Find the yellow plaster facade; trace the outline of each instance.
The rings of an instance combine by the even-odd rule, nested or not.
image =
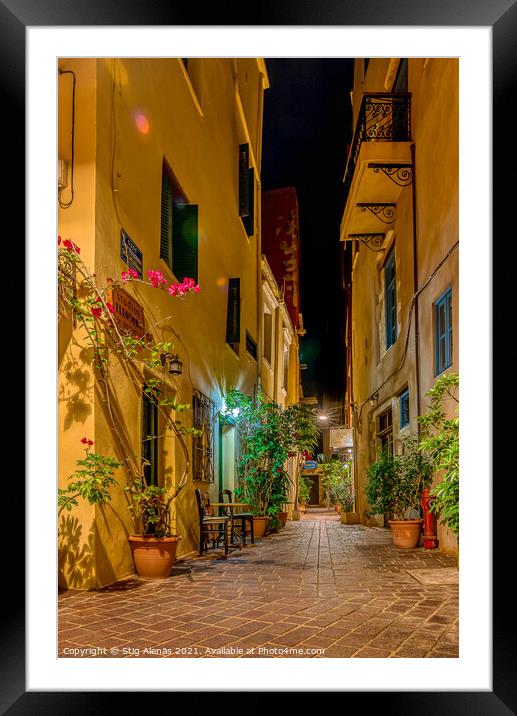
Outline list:
[[[383,524],[382,518],[366,518],[368,507],[364,494],[367,467],[377,456],[382,436],[380,417],[391,411],[393,451],[399,453],[406,438],[417,433],[417,416],[427,411],[425,393],[434,384],[436,377],[435,303],[450,288],[452,300],[452,354],[446,371],[458,372],[458,238],[458,59],[408,59],[407,87],[395,87],[401,59],[373,58],[367,64],[362,60],[355,60],[354,87],[352,95],[354,127],[356,131],[361,118],[361,103],[365,95],[383,94],[391,102],[392,91],[409,91],[411,136],[399,141],[363,140],[358,146],[355,163],[349,158],[348,172],[351,180],[341,228],[349,270],[350,298],[347,317],[348,354],[352,359],[348,369],[346,402],[354,405],[353,427],[355,447],[356,502],[362,523]],[[396,304],[396,339],[388,348],[386,336],[386,260],[393,249],[395,258]],[[402,187],[368,166],[373,163],[411,164],[414,156],[413,183]],[[387,225],[369,211],[362,211],[357,203],[395,203],[395,221]],[[438,526],[440,549],[456,552],[457,540],[446,528]],[[400,397],[406,388],[409,392],[409,424],[401,428]],[[377,232],[386,234],[378,251],[374,244],[350,237]],[[418,323],[418,350],[415,335],[415,319]],[[412,301],[418,291],[417,307]]]
[[[263,94],[269,83],[263,61],[251,58],[227,59],[159,59],[67,58],[59,61],[58,156],[71,164],[72,75],[66,71],[75,73],[74,196],[69,208],[58,208],[58,234],[80,246],[82,257],[101,286],[128,268],[120,257],[121,227],[142,252],[144,280],[148,269],[160,270],[170,282],[180,280],[160,256],[162,170],[165,162],[189,203],[198,204],[198,280],[202,291],[179,299],[143,284],[129,284],[125,287],[145,310],[146,320],[160,340],[171,340],[184,365],[181,376],[167,375],[166,393],[178,403],[191,403],[195,389],[212,401],[216,417],[223,407],[223,394],[234,387],[252,396],[259,385],[261,356],[253,357],[246,349],[246,331],[258,345],[261,327],[260,170]],[[114,363],[112,405],[121,438],[115,441],[104,401],[93,379],[91,354],[85,350],[84,332],[67,317],[59,317],[59,486],[64,488],[78,458],[83,457],[81,437],[93,439],[96,452],[126,460],[129,453],[140,454],[142,438],[142,391],[128,378],[122,366]],[[127,536],[137,530],[127,508],[124,470],[117,471],[118,483],[108,505],[92,507],[83,501],[71,512],[63,512],[59,520],[60,580],[67,587],[85,589],[106,585],[134,572]],[[181,537],[177,557],[197,553],[199,529],[194,487],[210,491],[213,500],[221,487],[235,488],[230,438],[216,419],[213,429],[213,482],[200,482],[192,477],[172,505],[172,527]],[[250,166],[255,168],[254,230],[249,236],[239,215],[239,144],[249,143]],[[166,433],[159,439],[158,484],[173,487],[186,462],[176,437]],[[232,348],[225,340],[229,278],[240,278],[240,342]],[[70,186],[62,191],[63,200],[70,196]]]

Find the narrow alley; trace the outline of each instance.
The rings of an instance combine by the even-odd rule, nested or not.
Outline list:
[[[226,560],[220,551],[211,551],[205,556],[176,562],[171,578],[157,581],[144,580],[134,576],[93,592],[68,590],[61,595],[59,605],[59,657],[220,657],[245,658],[294,657],[315,658],[340,657],[458,657],[458,574],[455,558],[435,550],[412,549],[398,550],[392,545],[389,529],[341,524],[334,510],[310,509],[300,522],[288,522],[285,529],[241,550],[233,550]]]

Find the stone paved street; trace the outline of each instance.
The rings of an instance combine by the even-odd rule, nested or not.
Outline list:
[[[226,560],[213,550],[208,556],[176,562],[171,578],[161,581],[147,581],[132,577],[104,589],[92,592],[65,591],[59,598],[59,657],[155,657],[324,657],[458,657],[458,584],[455,558],[439,552],[394,549],[388,530],[341,524],[335,512],[311,510],[300,522],[288,522],[284,530],[242,550],[234,550]]]

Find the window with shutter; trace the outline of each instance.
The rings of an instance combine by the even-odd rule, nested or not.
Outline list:
[[[145,481],[147,485],[158,485],[158,408],[155,400],[149,394],[150,389],[144,385],[143,399],[142,454],[144,460],[143,471]]]
[[[230,278],[228,286],[227,323],[226,321],[226,341],[238,355],[240,339],[240,278]]]
[[[397,338],[396,292],[396,278],[395,255],[394,249],[392,249],[385,265],[384,279],[385,281],[385,305],[386,315],[385,319],[386,327],[386,349],[390,348],[391,345],[394,344]]]
[[[177,279],[181,281],[186,277],[198,281],[198,205],[188,203],[186,196],[171,172],[164,163],[162,174],[161,221],[160,246],[160,256],[170,268]]]
[[[162,175],[161,213],[160,253],[160,258],[164,260],[172,270],[172,181],[164,169]]]
[[[249,178],[249,144],[241,144],[239,147],[239,217],[247,217],[249,214],[250,191]]]
[[[241,218],[247,234],[249,236],[254,236],[254,196],[255,192],[254,169],[250,168],[248,171],[248,175],[249,179],[248,183],[249,187],[249,214],[246,216]]]
[[[181,204],[173,203],[172,212],[173,219],[172,222],[173,229],[172,248],[172,270],[177,279],[181,281],[186,277],[194,279],[197,284],[198,278],[198,206],[193,204]]]
[[[452,365],[452,289],[449,288],[434,304],[435,356],[435,375],[438,375]]]

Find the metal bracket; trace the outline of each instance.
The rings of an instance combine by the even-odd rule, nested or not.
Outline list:
[[[385,237],[385,233],[364,233],[362,234],[349,234],[347,237],[348,240],[356,240],[360,241],[368,248],[372,251],[378,252],[383,250],[383,245]]]
[[[396,211],[395,213],[396,203],[357,203],[356,207],[360,208],[362,212],[369,211],[384,223],[389,224],[393,223],[396,219]]]
[[[392,181],[398,186],[404,187],[410,185],[413,180],[412,164],[373,163],[369,163],[367,168],[372,168],[375,173],[382,172]]]

